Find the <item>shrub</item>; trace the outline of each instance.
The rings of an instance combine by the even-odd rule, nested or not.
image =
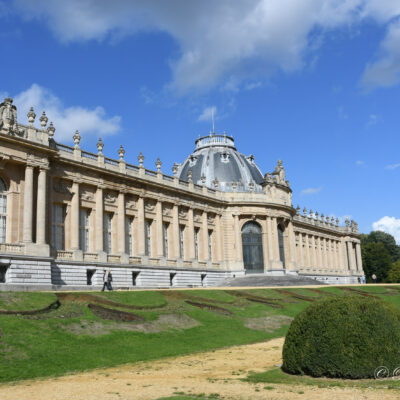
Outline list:
[[[298,315],[292,322],[285,340],[283,351],[283,370],[290,373],[310,375],[316,377],[324,376],[329,377],[357,379],[362,378],[373,378],[375,369],[379,366],[387,366],[391,372],[400,365],[400,311],[392,305],[376,299],[354,296],[341,296],[319,301],[312,304]]]
[[[393,263],[388,273],[387,282],[394,283],[399,283],[400,281],[400,261],[396,261],[398,262]]]

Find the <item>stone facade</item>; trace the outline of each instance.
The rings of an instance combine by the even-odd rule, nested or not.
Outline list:
[[[211,145],[220,150],[221,163],[228,164],[236,157],[239,168],[248,168],[241,172],[240,181],[223,182],[216,171],[211,182],[204,174],[194,182],[192,178],[196,171],[179,164],[174,164],[172,177],[163,173],[161,160],[156,160],[156,171],[145,169],[143,154],[138,155],[138,165],[127,164],[124,159],[125,150],[120,146],[117,159],[105,157],[101,139],[97,142],[98,153],[90,153],[80,148],[80,135],[78,130],[73,137],[75,145],[71,147],[55,141],[55,128],[43,111],[40,120],[41,128],[34,127],[36,116],[32,108],[28,114],[28,125],[17,123],[17,110],[8,97],[0,106],[0,176],[2,183],[3,212],[0,229],[0,280],[7,284],[97,286],[102,284],[102,270],[111,269],[116,287],[150,286],[155,287],[216,285],[227,277],[252,272],[243,255],[247,244],[242,240],[245,227],[252,226],[251,237],[259,241],[257,249],[249,242],[249,257],[257,258],[264,274],[300,274],[331,283],[352,283],[363,275],[358,228],[354,221],[346,221],[346,226],[339,226],[338,221],[291,206],[292,193],[281,160],[273,172],[254,179],[256,168],[253,155],[246,158],[235,151],[233,138],[215,134],[199,139],[195,144],[204,154],[204,148]]]

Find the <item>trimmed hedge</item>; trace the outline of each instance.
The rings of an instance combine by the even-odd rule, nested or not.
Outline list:
[[[354,296],[338,296],[313,303],[298,315],[291,323],[283,348],[283,364],[282,369],[286,372],[294,374],[304,374],[316,377],[348,378],[352,379],[367,378],[373,378],[375,369],[379,366],[385,366],[392,372],[395,368],[400,366],[400,311],[394,306],[376,299]]]

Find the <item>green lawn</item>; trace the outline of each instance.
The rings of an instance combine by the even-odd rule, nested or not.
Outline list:
[[[248,321],[281,315],[293,317],[311,303],[291,296],[291,292],[315,300],[325,295],[315,291],[304,289],[289,290],[284,295],[273,289],[245,290],[245,297],[229,290],[142,291],[102,293],[92,293],[88,296],[75,293],[67,299],[61,299],[61,307],[46,314],[32,315],[0,315],[0,382],[5,382],[38,377],[54,376],[101,367],[110,367],[125,363],[148,360],[267,340],[286,335],[288,325],[275,326],[275,330],[258,330],[249,327]],[[24,311],[43,308],[57,300],[56,294],[27,292],[22,293],[2,292],[0,296],[0,310]],[[88,308],[88,303],[97,303],[101,307],[143,317],[142,331],[137,331],[137,322],[116,321],[114,312],[111,319]],[[364,286],[362,290],[400,307],[400,290]],[[327,287],[320,291],[340,295],[349,295],[346,290]],[[274,300],[281,308],[254,301],[254,297]],[[113,301],[115,305],[106,305],[101,299]],[[204,308],[188,304],[187,301],[198,303]]]

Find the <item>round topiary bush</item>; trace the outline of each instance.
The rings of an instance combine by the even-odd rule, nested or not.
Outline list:
[[[400,366],[400,312],[395,306],[376,299],[356,296],[340,296],[313,303],[298,315],[291,323],[283,348],[283,371],[294,374],[303,374],[319,377],[323,376],[328,377],[357,379],[362,378],[373,378],[375,369],[380,366],[385,366],[391,371]]]

